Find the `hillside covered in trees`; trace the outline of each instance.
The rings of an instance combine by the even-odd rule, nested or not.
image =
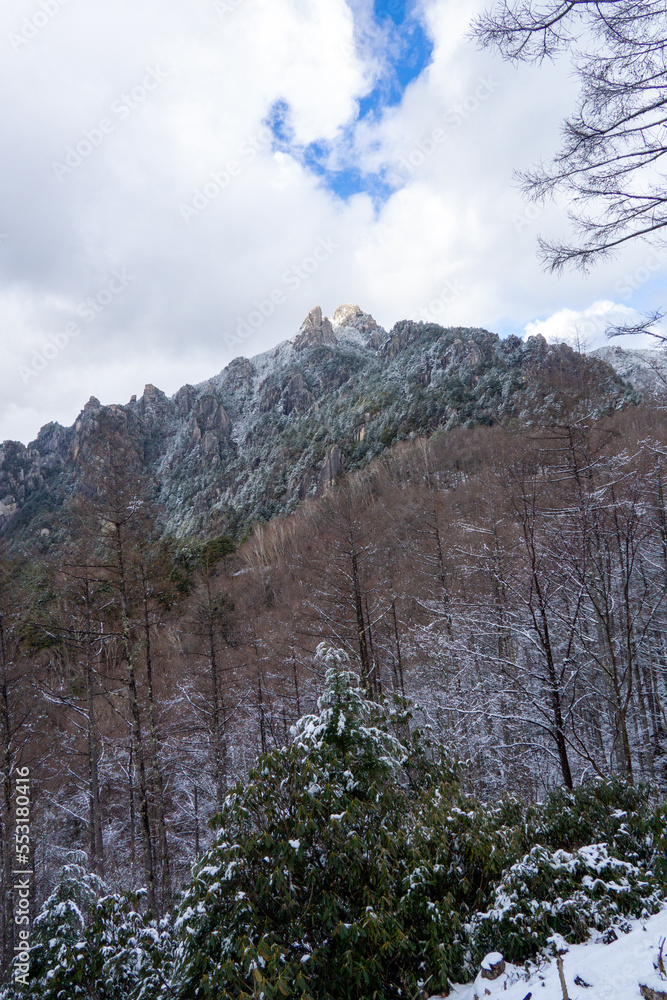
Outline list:
[[[483,951],[501,947],[513,961],[531,959],[555,929],[580,941],[583,927],[545,912],[528,943],[512,945],[512,924],[477,923],[531,856],[542,881],[554,852],[607,845],[594,863],[585,851],[571,887],[580,906],[591,864],[612,884],[617,865],[635,865],[623,904],[594,902],[586,913],[603,930],[659,907],[662,857],[662,825],[650,812],[667,785],[665,590],[667,583],[667,419],[659,405],[639,399],[603,362],[536,340],[525,347],[515,379],[522,402],[494,421],[480,415],[389,446],[355,472],[333,474],[291,512],[264,522],[253,520],[250,507],[237,523],[252,523],[246,534],[174,532],[162,485],[116,407],[97,410],[48,527],[10,521],[2,555],[0,588],[3,883],[1,929],[5,970],[16,948],[11,873],[14,786],[19,765],[31,772],[33,897],[38,943],[30,996],[91,996],[226,995],[298,995],[323,997],[330,970],[345,953],[350,980],[339,996],[352,996],[367,972],[382,995],[409,995],[434,975],[431,991],[473,973]],[[323,925],[300,898],[292,872],[284,926],[265,925],[291,863],[284,852],[293,851],[307,899],[320,896],[311,859],[327,859],[324,878],[338,885]],[[403,895],[407,871],[428,863],[422,896]],[[387,957],[369,970],[355,959],[385,935]],[[371,935],[365,916],[391,886],[391,904]],[[571,824],[532,834],[530,823],[548,824],[567,801]],[[125,985],[107,994],[85,976],[110,977],[110,961]],[[426,330],[422,350],[445,343],[451,333]],[[467,399],[478,398],[484,376],[472,365]],[[222,867],[234,876],[224,903],[215,874]],[[257,836],[274,874],[251,861]],[[448,837],[461,853],[460,863],[437,854]],[[473,351],[477,335],[452,340],[454,351]],[[324,948],[335,930],[344,952]],[[369,861],[388,852],[385,873]],[[401,945],[408,924],[419,942]],[[303,954],[313,954],[312,970],[301,967]]]

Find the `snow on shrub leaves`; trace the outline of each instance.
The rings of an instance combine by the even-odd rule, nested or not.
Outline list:
[[[300,720],[290,747],[265,755],[244,785],[239,784],[224,804],[218,840],[197,868],[176,920],[179,943],[172,987],[176,997],[198,1000],[208,997],[327,997],[412,995],[428,981],[429,992],[446,989],[448,972],[460,959],[460,919],[452,907],[445,871],[417,852],[409,836],[413,774],[437,770],[413,745],[390,732],[391,715],[364,699],[356,676],[346,669],[344,654],[321,647],[317,652],[328,664],[326,691],[319,704],[319,714]]]
[[[83,866],[85,855],[79,852],[76,862],[65,865],[58,884],[34,921],[31,934],[30,968],[28,986],[12,981],[0,990],[0,1000],[130,1000],[157,1000],[164,992],[166,979],[169,972],[172,941],[169,916],[159,922],[138,911],[143,893],[111,894],[99,876],[87,872]]]
[[[3,1000],[16,996],[50,999],[64,997],[88,997],[87,985],[90,973],[90,959],[86,939],[86,930],[99,897],[107,890],[99,876],[85,872],[85,855],[78,851],[73,863],[65,865],[59,882],[34,921],[31,934],[30,969],[30,983],[26,988],[17,984],[4,989],[0,994]]]
[[[615,777],[609,781],[592,782],[572,790],[563,788],[552,791],[544,804],[527,809],[527,832],[532,842],[569,850],[596,843],[605,843],[613,855],[641,865],[652,865],[656,846],[656,836],[663,827],[663,818],[653,813],[650,807],[648,788],[629,785]]]
[[[488,912],[477,914],[470,927],[472,951],[479,957],[491,950],[499,950],[510,962],[521,962],[534,956],[547,945],[547,939],[554,933],[561,934],[570,944],[587,940],[591,930],[602,932],[612,928],[629,931],[628,917],[645,917],[660,910],[663,895],[652,879],[652,874],[628,862],[610,856],[605,843],[582,847],[571,854],[563,850],[550,851],[538,845],[505,873],[495,891],[492,905]]]

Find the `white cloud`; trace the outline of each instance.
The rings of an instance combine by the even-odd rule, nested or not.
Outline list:
[[[586,312],[592,302],[621,302],[641,310],[660,303],[655,278],[665,271],[661,260],[642,247],[590,274],[555,278],[542,272],[535,257],[536,234],[565,232],[564,215],[557,204],[538,214],[524,202],[512,179],[513,169],[530,165],[557,148],[560,120],[575,96],[567,64],[517,70],[480,51],[463,37],[475,4],[430,0],[423,7],[435,41],[433,64],[408,87],[402,103],[354,132],[352,159],[362,170],[395,172],[402,185],[377,212],[367,194],[341,202],[289,155],[273,152],[262,136],[263,122],[276,100],[287,100],[298,143],[335,139],[350,124],[355,107],[379,73],[377,37],[371,32],[357,44],[371,4],[348,5],[342,0],[224,0],[221,14],[212,0],[146,0],[142,3],[72,0],[16,52],[8,40],[40,6],[24,0],[0,9],[0,86],[13,96],[0,111],[0,154],[3,164],[0,257],[0,437],[33,438],[40,424],[54,418],[70,423],[89,395],[122,401],[151,381],[169,392],[213,374],[239,353],[252,355],[293,334],[309,309],[318,302],[329,315],[340,302],[356,301],[386,325],[419,312],[443,322],[519,331],[537,317]],[[77,316],[80,303],[104,290],[114,270],[125,268],[134,279],[37,378],[22,382],[19,367]],[[106,118],[115,125],[72,172],[57,180],[52,165]],[[237,327],[274,288],[285,292],[285,299],[242,346],[230,346]],[[164,81],[123,115],[113,110],[154,66],[167,72]],[[335,251],[297,285],[284,281],[312,252],[319,239],[339,244]],[[202,205],[186,223],[180,207]]]
[[[601,300],[582,310],[562,309],[543,320],[536,320],[527,324],[525,330],[525,337],[541,334],[549,343],[563,342],[582,351],[590,351],[603,346],[614,345],[633,349],[644,348],[656,348],[656,340],[648,334],[624,335],[609,339],[606,335],[608,329],[615,327],[626,327],[641,323],[642,317],[635,309],[607,300]]]

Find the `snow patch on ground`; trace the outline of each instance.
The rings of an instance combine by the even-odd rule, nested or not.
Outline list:
[[[563,959],[565,978],[570,1000],[642,1000],[639,985],[646,985],[667,995],[667,980],[661,979],[656,969],[660,944],[667,936],[667,908],[649,919],[631,921],[631,931],[610,944],[597,943],[597,935],[586,943],[572,946]],[[505,973],[495,981],[489,981],[478,976],[474,983],[452,988],[448,1000],[524,1000],[531,994],[531,1000],[563,1000],[556,959],[539,967],[533,966],[528,974],[523,967],[507,965]]]

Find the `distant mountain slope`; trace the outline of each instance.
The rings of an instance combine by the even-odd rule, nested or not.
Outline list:
[[[92,397],[71,428],[48,423],[29,446],[6,441],[0,449],[0,528],[32,535],[58,528],[57,511],[70,491],[80,458],[93,451],[100,427],[109,423],[134,445],[147,470],[158,478],[170,532],[183,536],[224,530],[239,535],[254,520],[293,510],[303,498],[323,491],[342,470],[359,467],[397,440],[452,426],[535,421],[551,400],[555,384],[588,393],[599,413],[624,405],[636,396],[604,361],[576,354],[563,345],[549,346],[542,337],[502,339],[482,329],[444,328],[436,325],[401,321],[388,333],[358,307],[348,305],[337,308],[330,322],[317,307],[310,312],[296,337],[253,359],[237,358],[213,379],[198,386],[185,385],[171,398],[150,384],[140,399],[133,397],[127,405],[102,406]]]
[[[644,395],[663,397],[667,396],[667,351],[659,349],[626,349],[614,344],[593,351],[592,355],[611,365],[620,376]]]

